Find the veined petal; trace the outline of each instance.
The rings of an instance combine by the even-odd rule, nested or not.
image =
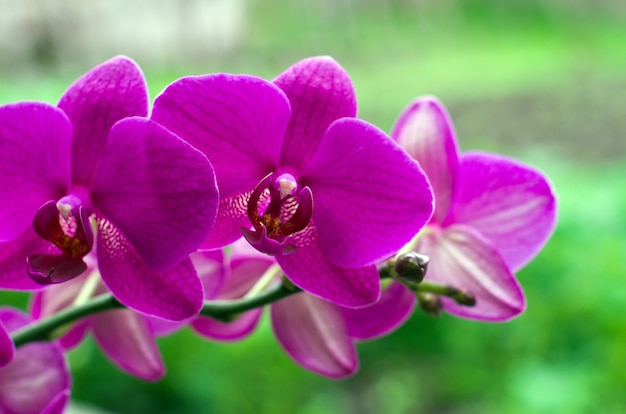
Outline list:
[[[0,207],[0,241],[11,240],[22,234],[27,227],[31,226],[36,211],[46,202],[63,196],[70,184],[70,158],[72,131],[72,126],[63,112],[47,103],[25,102],[0,106],[0,185],[2,200]]]
[[[358,368],[358,361],[354,344],[348,334],[341,312],[337,306],[333,304],[305,293],[292,296],[281,300],[271,305],[271,319],[273,328],[278,341],[285,350],[299,365],[318,374],[338,379],[354,374]]]
[[[446,109],[438,99],[429,96],[416,99],[402,113],[393,128],[392,137],[414,159],[418,161],[428,178],[435,198],[435,208],[432,219],[440,224],[445,218],[448,212],[453,194],[458,167],[458,146],[452,122]]]
[[[70,380],[68,368],[63,354],[57,343],[38,342],[25,345],[16,350],[13,360],[8,364],[0,369],[0,412],[6,413],[27,414],[42,412],[53,403],[58,406],[58,396],[62,393],[69,392]],[[13,331],[29,323],[30,319],[22,313],[10,308],[0,308],[0,319],[9,331]]]
[[[280,165],[289,166],[297,170],[303,168],[315,152],[327,129],[333,121],[343,117],[356,117],[357,104],[353,85],[346,71],[335,61],[329,57],[313,57],[301,61],[293,65],[275,79],[274,83],[284,91],[290,101],[292,113],[282,146],[280,157]]]
[[[366,122],[355,119],[342,119],[332,124],[320,145],[317,152],[300,176],[301,184],[311,187],[314,203],[313,216],[319,236],[319,245],[327,259],[338,266],[353,268],[375,263],[394,254],[413,238],[431,217],[433,205],[432,194],[425,176],[415,161],[384,133]]]
[[[526,301],[521,287],[503,259],[490,242],[478,232],[465,225],[454,225],[444,229],[439,233],[426,234],[415,249],[430,257],[426,280],[458,288],[474,296],[477,304],[472,307],[459,305],[447,298],[442,298],[445,310],[457,316],[484,321],[506,321],[525,311]]]
[[[0,368],[6,365],[14,358],[15,348],[13,341],[1,320],[0,321]]]
[[[556,223],[556,199],[550,184],[545,175],[533,168],[508,158],[491,154],[472,152],[461,155],[458,184],[450,216],[446,219],[446,223],[462,223],[472,227],[488,238],[497,249],[511,269],[515,271],[530,261],[543,247],[554,230]]]
[[[97,314],[92,317],[92,329],[96,341],[106,355],[120,368],[130,374],[146,380],[154,381],[159,379],[165,374],[165,368],[157,345],[154,336],[142,315],[128,309],[116,309]]]
[[[145,118],[127,118],[113,126],[99,173],[94,178],[91,195],[94,205],[113,223],[118,227],[131,242],[148,267],[156,271],[167,270],[196,250],[209,233],[217,214],[218,194],[213,169],[204,155],[158,124]]]
[[[103,281],[115,297],[126,306],[137,311],[166,319],[177,321],[189,318],[198,314],[202,306],[204,295],[202,285],[191,260],[187,258],[170,270],[165,272],[155,272],[148,269],[132,245],[114,225],[102,218],[98,218],[97,258]]]
[[[100,164],[101,157],[111,128],[116,122],[126,117],[135,116],[148,116],[148,97],[146,84],[142,72],[135,62],[125,57],[118,56],[103,63],[90,70],[71,85],[61,98],[58,105],[68,116],[74,128],[74,138],[72,144],[72,181],[74,185],[81,185],[89,187],[94,173]]]
[[[284,132],[290,116],[289,104],[283,93],[271,83],[260,78],[246,75],[216,74],[182,78],[167,87],[155,100],[151,118],[175,133],[208,156],[215,169],[217,179],[222,197],[228,197],[235,193],[251,190],[266,175],[275,169]]]
[[[380,300],[371,306],[356,309],[340,308],[347,326],[350,337],[359,340],[364,340],[371,339],[385,335],[400,327],[411,315],[416,305],[416,299],[415,294],[399,282],[395,281],[382,291]]]
[[[37,253],[46,253],[50,254],[59,253],[59,250],[51,243],[43,239],[36,234],[32,226],[25,228],[22,234],[12,241],[6,242],[0,242],[0,267],[2,270],[0,273],[0,289],[19,290],[38,290],[43,288],[43,286],[33,281],[27,274],[27,258],[30,254]]]
[[[298,247],[295,251],[287,255],[277,256],[276,259],[287,276],[294,284],[309,293],[345,307],[362,307],[376,302],[380,296],[380,284],[378,271],[373,265],[356,268],[343,268],[336,265],[327,260],[322,251],[315,226],[312,222],[307,228],[293,235],[291,241]]]
[[[217,249],[229,245],[242,237],[241,227],[250,227],[251,224],[247,214],[247,202],[254,187],[252,187],[244,191],[225,196],[220,193],[219,205],[214,225],[205,240],[200,246],[200,249]]]

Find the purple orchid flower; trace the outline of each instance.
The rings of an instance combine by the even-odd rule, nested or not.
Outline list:
[[[354,342],[379,337],[391,332],[402,324],[412,314],[416,301],[414,294],[397,282],[393,282],[382,293],[380,300],[373,305],[356,309],[342,307],[315,296],[305,293],[299,293],[281,300],[270,305],[271,321],[276,337],[283,348],[292,359],[302,367],[318,374],[337,379],[353,375],[358,369],[358,358]],[[273,258],[243,246],[240,241],[232,246],[232,255],[227,263],[226,281],[216,299],[234,299],[243,297],[264,273],[280,269]],[[226,323],[202,316],[196,317],[192,323],[192,328],[205,337],[217,340],[230,340],[241,339],[250,334],[258,324],[262,309],[257,309],[244,313],[232,322]]]
[[[380,281],[374,263],[393,254],[413,237],[425,224],[432,212],[432,195],[424,175],[419,166],[386,135],[375,127],[356,118],[356,100],[352,83],[346,72],[330,57],[317,57],[301,61],[289,68],[271,83],[253,76],[221,74],[182,78],[167,87],[155,101],[152,118],[183,138],[211,158],[216,174],[221,197],[216,223],[202,247],[209,249],[225,246],[243,235],[258,251],[274,256],[284,272],[293,283],[310,293],[340,305],[358,307],[373,303],[380,297]]]
[[[0,412],[15,414],[59,414],[63,412],[70,395],[70,377],[68,367],[63,353],[57,342],[40,342],[25,345],[16,350],[10,362],[4,360],[5,366],[0,365]],[[0,309],[0,323],[4,325],[9,332],[15,331],[31,322],[30,318],[15,309],[4,307]],[[6,355],[7,349],[2,339],[0,354]]]
[[[503,156],[478,152],[459,153],[456,138],[450,118],[442,104],[433,97],[422,97],[410,104],[400,116],[393,129],[392,137],[420,164],[428,176],[435,198],[435,210],[429,223],[414,243],[414,250],[431,257],[426,280],[449,285],[465,290],[476,297],[476,307],[462,306],[447,298],[442,298],[445,310],[457,316],[487,321],[501,321],[509,319],[524,311],[526,303],[522,290],[513,273],[525,265],[539,252],[553,232],[556,222],[556,203],[553,191],[546,177],[539,171]]]
[[[135,310],[173,320],[180,320],[196,314],[202,306],[203,297],[201,283],[188,257],[207,236],[216,216],[218,200],[214,171],[204,155],[158,124],[148,119],[148,98],[144,77],[136,64],[125,57],[117,57],[96,67],[77,80],[62,96],[57,107],[37,102],[24,102],[0,106],[0,191],[4,195],[0,208],[0,262],[4,271],[0,275],[0,287],[7,289],[39,289],[41,284],[59,283],[78,276],[87,270],[86,257],[93,256],[104,282],[118,300]]]

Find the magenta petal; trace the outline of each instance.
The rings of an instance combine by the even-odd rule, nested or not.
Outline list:
[[[476,300],[476,305],[472,307],[459,305],[447,298],[443,298],[445,310],[457,316],[484,321],[505,321],[518,315],[525,310],[526,302],[523,292],[517,280],[493,245],[478,232],[464,225],[453,225],[437,233],[426,234],[421,240],[416,250],[431,257],[425,280],[455,287],[473,295]]]
[[[1,368],[10,362],[14,358],[15,348],[14,344],[10,336],[1,320],[0,321],[0,368]]]
[[[195,319],[191,324],[194,330],[201,335],[215,340],[226,341],[233,341],[242,339],[251,334],[258,324],[262,312],[262,308],[246,312],[236,317],[235,321],[223,322],[207,317],[200,317]]]
[[[130,374],[146,380],[156,381],[164,375],[165,370],[159,350],[149,326],[141,315],[128,309],[117,309],[98,314],[92,317],[92,328],[95,339],[105,354],[120,368]]]
[[[253,189],[264,176],[275,169],[284,132],[290,116],[289,104],[283,93],[271,83],[256,77],[244,75],[219,74],[182,78],[169,85],[155,100],[151,118],[175,133],[208,156],[214,166],[222,197],[229,197],[236,193]]]
[[[118,121],[126,117],[135,116],[146,116],[148,112],[148,98],[146,84],[140,69],[133,61],[125,57],[119,56],[102,63],[89,71],[72,84],[60,99],[58,106],[66,113],[74,127],[74,137],[72,145],[72,184],[89,186],[94,172],[97,171],[110,129]]]
[[[358,361],[355,347],[352,340],[349,336],[340,310],[336,305],[306,294],[299,294],[284,299],[271,305],[271,319],[273,328],[278,341],[289,355],[299,364],[305,368],[321,375],[339,379],[354,374],[358,368]]]
[[[145,118],[127,118],[113,126],[100,172],[94,179],[91,195],[94,204],[110,221],[116,225],[131,242],[148,267],[156,271],[167,270],[196,250],[209,233],[217,214],[218,196],[213,168],[204,155],[156,123]]]
[[[513,160],[501,156],[475,152],[462,155],[460,166],[458,184],[453,207],[446,222],[453,223],[462,223],[474,228],[490,240],[513,270],[519,269],[532,259],[542,248],[554,230],[556,223],[556,202],[554,193],[545,175],[533,168]]]
[[[298,249],[288,255],[275,257],[287,276],[293,283],[305,291],[342,306],[349,307],[359,307],[371,304],[378,300],[380,293],[380,286],[379,275],[374,265],[351,269],[339,267],[326,259],[321,249],[315,226],[311,224],[304,230],[292,236],[292,240]]]
[[[67,365],[63,354],[57,343],[49,343],[42,342],[27,344],[16,350],[13,360],[8,364],[0,369],[0,413],[25,414],[40,413],[57,400],[59,394],[69,391],[70,379]],[[10,332],[29,323],[29,318],[16,310],[3,307],[0,311],[0,320]]]
[[[190,258],[203,284],[205,299],[213,299],[218,295],[225,283],[226,273],[224,253],[220,250],[215,250],[211,251],[198,251],[190,255]]]
[[[63,391],[56,395],[53,399],[43,410],[40,414],[62,414],[64,411],[68,401],[70,397],[70,393],[69,389]]]
[[[59,253],[58,249],[48,242],[37,235],[31,226],[26,228],[22,234],[12,241],[0,243],[0,267],[2,270],[0,273],[0,288],[14,290],[37,290],[44,287],[37,283],[30,278],[27,273],[27,256],[35,252],[42,253]]]
[[[448,113],[442,103],[434,97],[427,96],[416,99],[402,112],[393,129],[392,138],[417,161],[428,177],[436,202],[433,217],[434,221],[441,223],[445,218],[448,212],[453,194],[458,167],[458,147],[452,122]]]
[[[416,299],[415,294],[399,282],[395,281],[382,291],[380,300],[371,306],[355,309],[341,308],[342,313],[347,326],[349,335],[354,339],[363,340],[375,338],[388,334],[400,326],[411,316],[416,304]]]
[[[219,206],[215,223],[205,241],[201,244],[200,249],[216,249],[224,247],[240,239],[242,235],[241,228],[250,226],[250,220],[247,214],[247,202],[253,189],[251,188],[243,192],[233,194],[229,196],[220,195]]]
[[[178,321],[191,317],[198,314],[202,306],[204,295],[202,285],[191,260],[187,258],[170,270],[165,272],[155,272],[148,269],[130,243],[111,223],[99,217],[98,222],[97,258],[102,279],[113,295],[126,306],[137,311],[166,319]]]
[[[355,119],[343,119],[333,123],[320,145],[317,152],[300,176],[301,184],[310,186],[313,193],[314,205],[313,217],[319,236],[320,247],[328,260],[339,266],[354,268],[375,263],[392,255],[400,249],[418,233],[431,216],[433,207],[432,194],[426,178],[417,163],[413,160],[384,133],[366,122]]]
[[[280,156],[280,164],[300,170],[314,154],[327,129],[333,121],[343,117],[356,117],[356,99],[353,85],[346,71],[335,61],[329,57],[313,57],[301,61],[290,67],[275,79],[274,83],[284,91],[288,98],[291,105],[292,114],[284,139]]]
[[[15,239],[31,224],[36,211],[47,201],[61,197],[70,185],[70,153],[72,133],[71,125],[63,112],[52,106],[44,103],[27,102],[0,106],[0,190],[2,201],[0,208],[0,241]]]

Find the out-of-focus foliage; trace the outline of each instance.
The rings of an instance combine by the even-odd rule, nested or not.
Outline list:
[[[445,317],[435,320],[417,312],[406,325],[387,338],[360,344],[361,370],[355,377],[338,383],[303,371],[279,349],[266,322],[252,338],[236,344],[208,343],[186,330],[160,341],[168,369],[168,376],[158,384],[143,383],[115,370],[89,342],[70,354],[74,372],[74,399],[112,412],[129,413],[347,413],[618,413],[625,412],[626,362],[626,217],[626,100],[622,97],[626,86],[626,8],[621,1],[436,0],[424,1],[333,1],[298,2],[258,0],[249,4],[245,37],[237,48],[198,67],[197,60],[186,68],[144,67],[153,95],[179,75],[226,70],[272,77],[299,58],[316,54],[331,54],[351,73],[358,93],[361,116],[388,130],[399,112],[414,96],[436,93],[449,108],[463,149],[483,149],[505,153],[542,168],[552,179],[559,197],[559,225],[553,238],[538,258],[518,274],[528,297],[528,312],[508,324],[485,324]],[[78,71],[53,78],[0,79],[0,102],[38,98],[54,102]],[[25,296],[2,294],[1,300],[24,304]]]

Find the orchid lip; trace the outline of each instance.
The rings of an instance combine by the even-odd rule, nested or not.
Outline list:
[[[313,210],[313,200],[312,193],[309,187],[299,188],[297,180],[290,174],[284,173],[277,176],[272,172],[262,179],[252,193],[247,206],[248,216],[254,228],[253,230],[242,228],[242,232],[247,241],[259,251],[273,256],[281,254],[287,254],[296,250],[296,246],[287,242],[292,235],[306,228],[310,222]]]
[[[94,237],[88,214],[86,210],[78,197],[69,195],[56,202],[52,200],[45,203],[36,213],[33,222],[33,228],[40,237],[51,242],[60,250],[60,254],[41,253],[28,256],[27,261],[27,272],[34,281],[41,284],[59,283],[73,278],[83,273],[88,268],[83,259],[91,250],[94,242]]]

